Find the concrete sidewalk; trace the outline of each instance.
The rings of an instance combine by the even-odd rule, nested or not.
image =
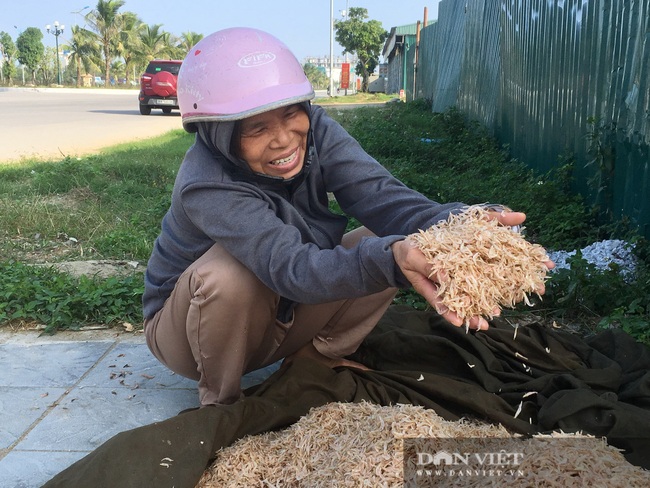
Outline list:
[[[124,333],[112,331],[65,332],[51,336],[30,332],[0,331],[0,481],[0,488],[36,488],[116,434],[174,416],[182,410],[198,406],[197,383],[174,374],[158,362],[149,351],[141,333]],[[275,370],[276,365],[245,376],[242,381],[243,388],[262,382]]]

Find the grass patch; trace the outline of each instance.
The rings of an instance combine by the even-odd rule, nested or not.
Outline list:
[[[45,324],[47,332],[68,328],[77,328],[85,324],[111,324],[117,321],[141,322],[142,273],[106,279],[68,276],[49,267],[37,267],[25,265],[90,259],[133,260],[145,265],[159,230],[161,220],[169,205],[175,176],[185,153],[194,137],[179,130],[144,142],[118,145],[97,155],[46,161],[31,161],[0,167],[0,264],[3,281],[0,303],[0,324],[33,323]]]
[[[3,277],[3,285],[0,297],[0,323],[34,323],[45,324],[45,332],[52,332],[59,329],[77,329],[86,324],[111,324],[124,321],[139,323],[142,319],[140,305],[143,286],[141,277],[136,275],[124,277],[110,277],[102,280],[85,277],[75,278],[48,267],[39,267],[12,261],[0,262],[0,272]]]
[[[193,140],[191,135],[179,130],[144,142],[119,145],[98,155],[42,162],[33,162],[0,167],[0,212],[3,216],[0,222],[0,259],[22,259],[26,257],[37,262],[77,258],[92,259],[122,259],[146,261],[160,226],[160,222],[169,205],[174,180],[184,154]],[[51,252],[56,247],[60,252]]]
[[[593,242],[604,232],[592,213],[583,203],[581,198],[569,192],[570,165],[563,165],[551,174],[537,175],[520,162],[511,159],[503,149],[478,126],[467,124],[459,112],[452,110],[443,114],[434,114],[423,104],[416,102],[411,104],[389,104],[382,108],[358,108],[353,111],[330,109],[333,116],[343,124],[365,149],[405,183],[436,201],[443,202],[457,201],[472,204],[489,202],[504,204],[527,214],[526,230],[529,238],[552,249],[572,249]]]
[[[515,322],[529,321],[532,317],[549,322],[556,321],[582,333],[590,333],[606,327],[620,327],[641,341],[650,344],[650,280],[648,243],[624,222],[599,222],[597,212],[585,204],[581,197],[571,192],[572,161],[559,156],[556,169],[546,174],[538,174],[519,161],[512,159],[482,127],[467,122],[460,112],[452,109],[444,113],[432,113],[426,104],[420,101],[406,104],[392,103],[382,107],[360,108],[353,110],[338,110],[334,106],[327,109],[360,143],[364,148],[403,182],[434,200],[441,202],[459,201],[467,204],[500,203],[527,214],[525,233],[528,240],[538,243],[550,250],[574,250],[603,239],[622,239],[635,244],[638,266],[634,278],[624,279],[615,267],[601,272],[577,256],[570,269],[551,274],[544,299],[532,309],[520,307],[513,311],[504,311],[504,316]],[[416,292],[409,290],[398,294],[398,301],[413,308],[423,310],[429,307]]]
[[[0,322],[35,321],[46,324],[49,330],[77,327],[86,323],[110,323],[121,320],[140,323],[141,275],[104,280],[76,279],[47,268],[35,268],[25,264],[94,259],[130,260],[145,264],[170,201],[175,175],[194,137],[180,130],[143,142],[120,145],[94,156],[0,166],[0,270],[4,277],[0,301]],[[341,110],[329,103],[325,108],[357,139],[364,148],[406,184],[439,202],[460,201],[469,204],[489,202],[508,205],[527,214],[526,238],[552,250],[576,250],[603,238],[621,238],[635,243],[639,266],[634,280],[623,280],[616,270],[597,272],[578,258],[570,270],[552,275],[544,301],[532,309],[516,309],[505,316],[516,322],[533,318],[564,323],[585,333],[604,327],[621,327],[640,340],[650,344],[650,281],[648,245],[622,222],[603,222],[579,197],[570,192],[572,168],[571,158],[563,158],[553,172],[539,175],[511,157],[479,126],[467,123],[457,110],[434,115],[425,103],[413,102]],[[402,292],[397,300],[419,310],[428,307],[415,292]],[[351,221],[350,230],[359,224]]]
[[[322,105],[343,104],[347,104],[382,103],[390,101],[396,98],[394,95],[387,95],[383,93],[366,93],[358,92],[353,95],[338,95],[331,97],[324,97],[313,100],[314,104]]]

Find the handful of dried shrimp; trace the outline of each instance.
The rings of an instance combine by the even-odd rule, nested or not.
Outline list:
[[[504,307],[512,307],[522,301],[531,306],[527,295],[538,291],[545,281],[547,269],[543,262],[549,260],[545,251],[540,245],[529,243],[519,233],[493,219],[488,219],[488,211],[481,206],[471,206],[461,213],[450,215],[449,219],[411,236],[432,266],[430,277],[436,275],[440,281],[438,295],[442,300],[442,305],[454,312],[468,324],[470,317],[477,316],[491,318]]]

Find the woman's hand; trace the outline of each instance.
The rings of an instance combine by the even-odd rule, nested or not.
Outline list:
[[[424,255],[418,248],[416,242],[407,237],[406,239],[396,242],[391,246],[395,260],[400,269],[416,291],[445,319],[452,324],[458,327],[464,325],[464,322],[456,313],[449,310],[443,305],[442,301],[438,296],[438,286],[440,282],[440,277],[436,275],[429,277],[431,266],[427,261]],[[474,317],[470,319],[469,326],[473,329],[488,329],[488,322],[482,317]]]
[[[408,237],[395,243],[391,246],[396,263],[417,292],[444,318],[452,324],[459,327],[466,323],[456,313],[449,310],[443,305],[442,301],[438,296],[438,286],[443,276],[434,275],[430,277],[431,267],[423,253],[419,249],[415,241]],[[521,226],[527,217],[522,212],[497,211],[491,211],[490,218],[496,219],[502,224],[508,226]],[[486,318],[477,316],[470,319],[469,328],[479,330],[489,328]],[[544,263],[551,270],[555,265],[551,260]],[[493,310],[493,316],[499,316],[500,310]],[[543,286],[541,290],[537,290],[539,294],[544,294]]]

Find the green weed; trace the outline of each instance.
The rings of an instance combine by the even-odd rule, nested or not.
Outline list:
[[[184,154],[193,141],[192,136],[178,130],[146,142],[122,145],[95,156],[0,166],[0,272],[3,277],[0,292],[0,322],[27,321],[45,323],[49,331],[92,323],[111,323],[121,320],[140,322],[141,275],[106,279],[73,278],[49,268],[27,265],[74,259],[125,259],[146,263],[162,218],[168,207],[174,180]],[[571,192],[572,155],[560,155],[556,169],[546,174],[536,174],[520,161],[512,159],[481,126],[467,122],[456,109],[441,114],[433,113],[425,102],[415,102],[342,110],[331,104],[325,108],[355,137],[366,150],[406,184],[439,202],[500,203],[527,213],[526,238],[551,250],[576,250],[603,238],[622,238],[635,242],[639,266],[633,279],[624,279],[614,268],[601,273],[576,256],[571,262],[571,269],[552,272],[543,301],[531,309],[516,310],[512,313],[533,313],[555,320],[582,324],[582,329],[590,333],[604,327],[619,327],[643,342],[650,343],[650,254],[647,244],[632,232],[625,221],[599,226],[598,211]],[[396,301],[420,310],[430,308],[414,291],[402,291]],[[332,210],[340,213],[340,208],[332,202]],[[352,219],[349,230],[360,224]]]
[[[58,329],[74,329],[90,323],[111,324],[120,321],[139,323],[143,320],[140,303],[143,290],[142,277],[137,275],[125,277],[112,277],[105,279],[94,279],[87,277],[74,278],[49,267],[34,266],[12,261],[2,261],[0,265],[0,273],[2,277],[2,290],[0,294],[0,323],[24,322],[46,324],[45,332],[52,332]]]
[[[615,268],[600,273],[578,256],[573,259],[571,269],[551,272],[546,295],[533,309],[518,307],[515,313],[537,313],[551,320],[561,320],[586,332],[593,332],[600,327],[613,326],[620,327],[649,344],[650,326],[650,284],[650,274],[647,270],[648,254],[644,255],[642,242],[624,221],[600,226],[597,209],[586,205],[582,198],[571,191],[573,167],[571,155],[559,155],[557,168],[546,174],[537,174],[521,162],[509,157],[507,149],[499,146],[481,126],[467,122],[461,113],[454,109],[441,113],[433,113],[423,101],[409,104],[391,104],[379,109],[368,108],[351,111],[328,109],[334,118],[340,121],[365,149],[407,185],[440,202],[458,201],[470,204],[490,202],[504,204],[527,214],[525,233],[528,240],[538,243],[550,250],[566,250],[579,249],[598,240],[609,238],[621,238],[639,243],[636,248],[640,265],[633,280],[627,282]],[[410,290],[400,292],[396,300],[417,309],[426,309],[427,305],[420,296]]]

